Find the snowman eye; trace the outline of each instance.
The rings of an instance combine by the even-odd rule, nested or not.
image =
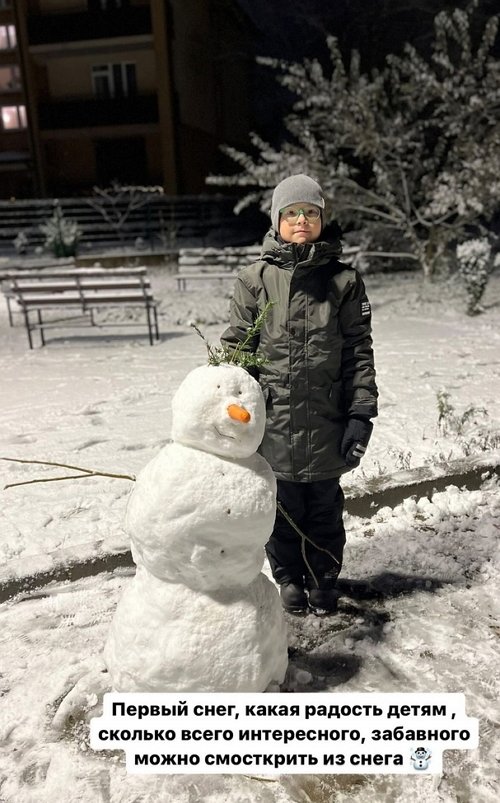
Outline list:
[[[220,389],[221,386],[219,385],[217,385],[217,389]]]

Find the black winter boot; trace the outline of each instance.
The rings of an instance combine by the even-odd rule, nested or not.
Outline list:
[[[337,612],[338,592],[334,589],[322,589],[314,588],[309,590],[308,595],[308,599],[309,607],[314,614],[319,615],[323,615]]]
[[[282,605],[285,610],[290,613],[300,613],[306,611],[308,607],[308,602],[305,590],[302,583],[297,581],[295,582],[284,583],[280,585],[280,593]]]
[[[337,575],[332,573],[326,575],[319,579],[317,583],[310,577],[307,578],[308,595],[308,602],[310,610],[317,615],[323,615],[336,612],[338,599],[339,594],[335,587]]]

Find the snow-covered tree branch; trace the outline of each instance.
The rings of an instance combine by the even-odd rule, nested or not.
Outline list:
[[[455,245],[471,237],[483,236],[500,203],[500,62],[491,52],[498,36],[499,14],[490,17],[477,32],[477,0],[466,10],[456,9],[436,15],[432,55],[426,60],[408,43],[402,56],[388,56],[383,70],[365,74],[360,71],[359,55],[354,51],[346,64],[335,37],[328,38],[331,65],[326,69],[318,60],[290,63],[272,59],[261,59],[295,98],[286,122],[288,137],[278,148],[266,143],[254,132],[249,139],[255,156],[229,147],[224,150],[242,170],[234,176],[209,176],[208,183],[246,188],[249,192],[237,203],[236,212],[257,201],[266,212],[273,186],[287,175],[303,171],[318,179],[331,200],[330,216],[337,218],[346,230],[357,231],[365,249],[404,254],[419,263],[428,278],[455,258]]]

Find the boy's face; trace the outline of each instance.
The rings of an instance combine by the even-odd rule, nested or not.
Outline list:
[[[286,207],[280,211],[280,216],[279,233],[284,241],[293,243],[302,244],[313,242],[318,239],[321,232],[321,212],[320,208],[312,204],[301,203],[299,202]]]

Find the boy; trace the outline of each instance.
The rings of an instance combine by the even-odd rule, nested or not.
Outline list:
[[[303,539],[279,511],[266,550],[273,575],[279,586],[284,609],[295,614],[309,609],[318,614],[335,612],[337,603],[336,581],[341,568],[345,536],[343,524],[343,493],[338,481],[341,474],[358,465],[370,438],[372,427],[370,419],[377,415],[377,394],[371,335],[371,311],[362,279],[356,270],[337,261],[341,253],[338,226],[324,227],[325,201],[320,184],[304,174],[291,176],[278,184],[272,196],[271,217],[272,227],[264,239],[261,260],[239,271],[231,304],[230,325],[220,340],[230,348],[240,342],[268,300],[275,302],[250,350],[264,354],[268,361],[258,369],[258,378],[266,400],[267,416],[266,431],[259,451],[271,465],[277,478],[279,504],[308,539]]]

